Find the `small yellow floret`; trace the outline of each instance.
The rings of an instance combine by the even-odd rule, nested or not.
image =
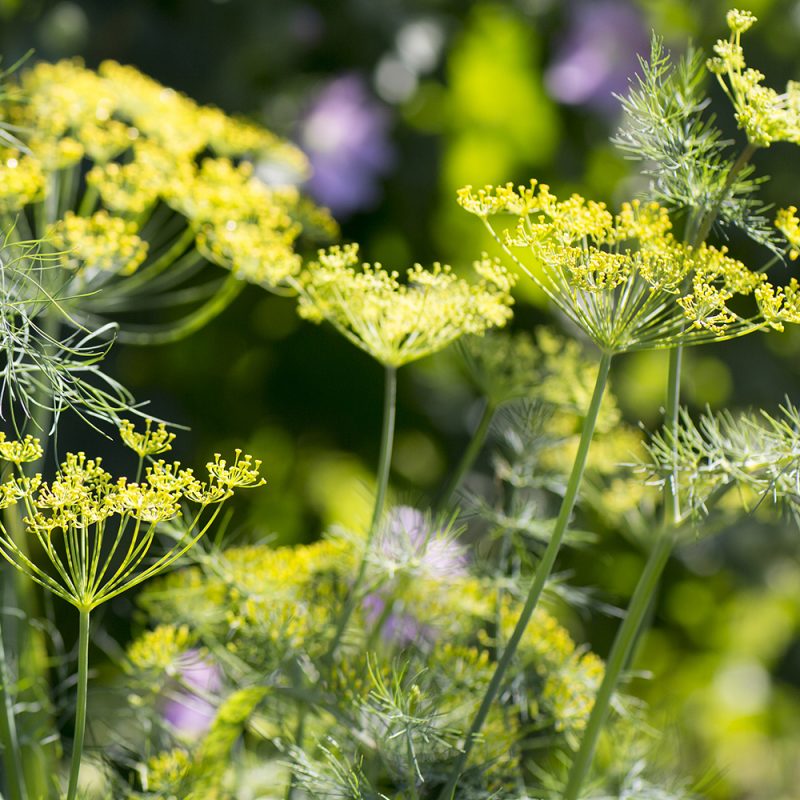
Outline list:
[[[121,421],[119,428],[122,441],[142,458],[166,452],[171,449],[171,444],[175,437],[173,433],[167,431],[164,423],[158,423],[157,427],[153,427],[153,420],[147,418],[145,422],[145,431],[141,433],[135,431],[133,423],[128,420]]]
[[[43,454],[43,449],[39,440],[30,435],[26,435],[22,440],[7,440],[5,433],[0,432],[0,458],[18,465],[25,463],[39,460]]]

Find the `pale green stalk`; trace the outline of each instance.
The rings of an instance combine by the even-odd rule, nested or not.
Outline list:
[[[563,800],[577,800],[592,763],[598,739],[609,713],[611,701],[623,671],[629,661],[662,573],[668,561],[674,545],[676,529],[680,518],[677,459],[674,453],[672,474],[664,485],[664,519],[637,585],[625,616],[616,636],[607,660],[604,678],[598,691],[580,747],[571,767]],[[687,232],[694,247],[699,246],[708,236],[722,204],[737,175],[747,164],[757,149],[756,145],[748,144],[731,167],[718,200],[706,214],[691,215]],[[676,443],[679,418],[682,347],[678,346],[670,351],[665,417],[665,427]]]
[[[225,310],[241,292],[244,288],[245,282],[232,274],[222,283],[221,289],[213,295],[210,300],[175,324],[148,330],[121,330],[118,337],[120,341],[140,345],[157,345],[175,342],[188,336],[200,329]]]
[[[382,516],[388,484],[393,446],[396,410],[397,368],[392,366],[385,366],[385,383],[383,419],[377,478],[377,488],[373,512],[357,574],[326,657],[331,660],[337,649],[345,630],[359,600],[359,596],[365,577],[371,546]]]
[[[499,692],[503,680],[515,654],[547,581],[551,573],[576,501],[607,382],[612,354],[605,352],[602,356],[591,401],[585,418],[578,448],[552,535],[538,566],[524,606],[517,623],[491,679],[472,724],[467,734],[464,746],[457,760],[448,782],[439,796],[440,800],[451,800],[476,739]]]
[[[596,697],[579,750],[572,764],[562,800],[577,800],[593,760],[598,739],[608,717],[612,698],[624,669],[627,665],[645,616],[673,548],[675,527],[680,516],[676,469],[665,484],[664,520],[636,587],[624,619],[616,635],[606,663],[604,677]],[[675,433],[678,425],[682,347],[675,347],[670,353],[665,421],[668,430]]]
[[[2,627],[0,625],[0,743],[2,743],[6,790],[8,791],[9,800],[24,800],[28,797],[13,708],[13,699],[10,693],[11,689],[11,683],[5,656]]]
[[[80,618],[78,661],[78,673],[76,715],[75,729],[68,787],[67,800],[75,800],[77,792],[86,723],[88,680],[88,658],[90,610],[86,608],[80,608]]]

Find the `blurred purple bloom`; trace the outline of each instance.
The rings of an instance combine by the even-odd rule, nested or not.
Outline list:
[[[447,532],[433,528],[428,518],[418,510],[408,506],[397,506],[390,509],[380,531],[374,559],[377,565],[391,577],[396,573],[403,573],[407,576],[417,575],[428,579],[446,581],[466,575],[467,559],[464,549]],[[382,622],[381,636],[385,641],[404,646],[414,643],[431,642],[436,638],[435,630],[407,612],[393,610],[384,618],[387,600],[393,594],[392,582],[382,591],[372,592],[363,599],[362,605],[366,621],[372,627]]]
[[[178,733],[191,738],[199,737],[208,730],[216,714],[216,705],[208,700],[208,695],[218,695],[222,685],[222,677],[220,668],[207,658],[201,658],[197,650],[188,650],[177,666],[183,686],[171,692],[163,708],[163,717]],[[191,688],[197,689],[197,693],[192,692]]]
[[[601,0],[597,2],[575,2],[571,4],[569,26],[545,75],[545,82],[552,97],[565,104],[590,106],[605,112],[614,112],[620,107],[613,94],[625,94],[629,79],[638,69],[637,54],[646,55],[648,51],[648,36],[640,14],[632,4],[618,0]]]
[[[312,196],[338,216],[346,216],[376,203],[380,196],[379,178],[388,170],[393,160],[393,153],[388,136],[390,121],[388,111],[371,96],[363,79],[356,75],[345,75],[334,80],[322,89],[301,124],[300,143],[309,157],[314,172],[307,186]]]
[[[440,530],[433,530],[429,520],[418,510],[408,506],[396,506],[390,510],[379,536],[379,560],[395,565],[400,569],[409,569],[423,574],[429,578],[449,579],[463,576],[466,572],[467,559],[464,550],[453,537]]]

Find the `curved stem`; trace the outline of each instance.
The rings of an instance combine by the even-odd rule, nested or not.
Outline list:
[[[469,444],[451,477],[445,487],[437,504],[440,509],[446,506],[476,459],[484,443],[496,409],[496,405],[486,398],[481,417]]]
[[[609,714],[611,702],[622,672],[629,662],[645,616],[674,545],[674,531],[680,517],[679,496],[677,488],[677,466],[664,487],[664,516],[663,523],[636,587],[624,619],[618,630],[608,657],[603,680],[599,689],[577,754],[571,768],[562,800],[577,800],[593,760],[598,739]],[[678,347],[670,351],[665,417],[665,427],[672,433],[673,447],[675,446],[679,417],[680,380],[682,360],[682,348]],[[673,452],[673,465],[677,461]]]
[[[577,754],[571,768],[563,800],[578,800],[581,788],[592,763],[598,738],[608,717],[612,698],[623,670],[627,664],[651,600],[672,551],[674,541],[671,526],[661,531],[649,556],[643,572],[638,582],[624,619],[618,631],[606,664],[604,678],[598,691],[592,711]]]
[[[88,659],[90,611],[84,608],[79,609],[80,617],[78,661],[77,695],[75,731],[69,778],[67,800],[75,800],[77,793],[86,722],[88,679]]]
[[[207,302],[175,324],[162,327],[145,328],[136,330],[128,329],[121,329],[118,336],[120,342],[142,345],[156,345],[172,343],[188,336],[200,329],[225,310],[244,288],[245,282],[232,274],[224,282],[220,290]]]
[[[698,245],[706,240],[733,183],[738,174],[748,163],[758,148],[758,146],[748,142],[736,160],[729,171],[724,184],[717,200],[705,216],[701,218],[701,223],[692,243]]]
[[[359,594],[365,577],[370,549],[382,515],[388,483],[393,446],[396,410],[396,367],[385,366],[385,386],[382,430],[377,479],[376,497],[371,521],[358,571],[327,655],[328,661],[332,658],[338,648],[340,641],[359,599]]]
[[[477,713],[469,730],[463,748],[447,784],[439,796],[440,800],[451,800],[457,784],[475,741],[498,693],[527,626],[532,616],[547,580],[551,573],[575,504],[606,385],[612,354],[603,353],[591,401],[584,423],[578,448],[552,535],[537,569],[524,606],[517,623],[487,688]]]

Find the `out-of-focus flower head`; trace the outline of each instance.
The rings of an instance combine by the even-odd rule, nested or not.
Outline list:
[[[216,714],[216,706],[210,698],[219,694],[222,687],[222,674],[219,666],[207,657],[203,657],[197,649],[187,650],[176,664],[179,673],[177,676],[182,688],[169,694],[168,698],[163,707],[163,717],[177,733],[185,737],[194,739],[203,735],[209,728]]]
[[[466,574],[467,559],[464,549],[456,540],[452,533],[433,524],[430,518],[415,508],[408,506],[396,506],[390,510],[379,534],[376,546],[376,559],[384,569],[391,573],[400,571],[418,574],[433,580],[445,580],[462,577]]]
[[[422,641],[432,641],[436,638],[435,629],[425,624],[418,618],[412,614],[402,610],[393,608],[390,613],[386,613],[386,598],[378,592],[372,592],[365,596],[362,602],[362,609],[365,621],[370,628],[381,624],[380,636],[386,642],[403,648]]]
[[[640,13],[631,4],[617,0],[603,0],[599,2],[574,2],[569,5],[567,29],[545,74],[545,82],[552,97],[562,103],[570,105],[587,105],[604,112],[615,113],[620,105],[614,96],[625,92],[629,75],[633,74],[638,66],[637,53],[646,54],[648,47],[648,38]]]
[[[433,523],[430,517],[410,506],[395,506],[389,511],[381,528],[378,532],[375,546],[370,556],[371,563],[380,577],[381,589],[367,594],[361,604],[367,626],[381,625],[380,633],[384,641],[404,647],[415,642],[432,641],[437,637],[435,628],[424,623],[421,618],[403,609],[402,596],[409,582],[420,581],[446,586],[467,576],[467,555],[448,526],[442,527]]]
[[[327,84],[319,93],[309,109],[300,127],[300,143],[311,161],[312,175],[307,185],[309,191],[316,200],[328,207],[336,216],[343,217],[374,205],[380,197],[379,179],[393,164],[393,151],[389,138],[390,117],[387,109],[372,97],[363,78],[348,73]]]

